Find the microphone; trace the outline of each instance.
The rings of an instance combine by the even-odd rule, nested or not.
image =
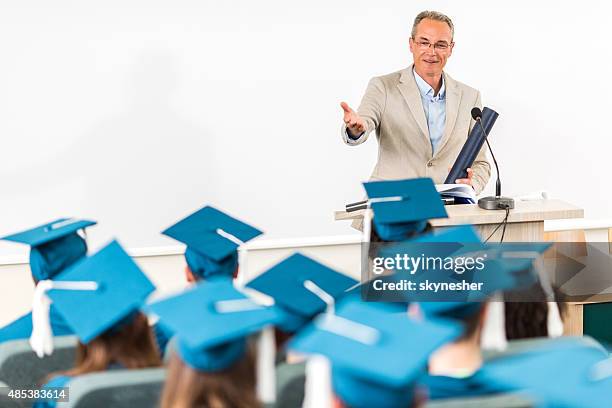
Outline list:
[[[484,135],[484,139],[492,156],[496,169],[497,174],[495,196],[490,196],[482,198],[478,200],[478,206],[483,209],[489,210],[508,209],[514,209],[514,200],[511,198],[501,196],[501,184],[499,167],[488,139],[488,135],[482,123],[482,112],[480,108],[474,107],[471,111],[471,116],[479,125]]]
[[[497,174],[496,185],[496,196],[501,196],[501,182],[499,174],[499,167],[488,140],[488,136],[483,126],[481,121],[482,117],[482,111],[478,107],[474,107],[471,111],[471,115],[474,120],[480,125],[482,131],[485,136],[485,141],[492,156],[496,169]]]

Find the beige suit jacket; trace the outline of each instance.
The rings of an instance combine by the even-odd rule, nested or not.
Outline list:
[[[416,83],[412,65],[404,70],[371,79],[357,112],[366,122],[367,130],[359,139],[352,141],[346,135],[346,125],[342,126],[343,141],[350,145],[357,145],[366,141],[371,132],[375,130],[379,145],[378,160],[371,176],[371,180],[384,180],[423,177],[431,177],[435,183],[443,183],[475,123],[471,117],[471,109],[476,106],[481,107],[480,92],[451,78],[448,74],[444,73],[444,78],[446,89],[446,121],[445,130],[435,155],[432,151],[428,128],[419,90]],[[483,147],[472,166],[473,172],[473,184],[476,194],[480,193],[490,178],[490,167]]]

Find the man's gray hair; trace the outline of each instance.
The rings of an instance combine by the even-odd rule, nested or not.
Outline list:
[[[419,23],[424,19],[429,19],[446,23],[450,27],[451,33],[451,41],[454,36],[454,26],[450,18],[444,14],[436,11],[427,11],[427,10],[419,13],[416,17],[412,28],[411,37],[414,38],[416,34],[416,30]]]

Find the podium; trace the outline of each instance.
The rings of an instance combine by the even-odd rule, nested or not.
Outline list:
[[[514,209],[510,210],[503,242],[544,242],[544,220],[579,218],[584,218],[584,210],[578,207],[560,200],[547,199],[532,201],[516,201]],[[446,207],[449,218],[429,220],[434,228],[442,228],[465,224],[473,224],[483,239],[487,238],[505,217],[505,210],[482,210],[475,204],[466,204],[464,205],[451,205]],[[581,335],[583,331],[583,308],[592,302],[612,301],[612,293],[603,299],[592,299],[587,302],[568,302],[564,325],[566,335]],[[364,210],[351,212],[341,211],[335,211],[335,220],[363,220]],[[491,237],[490,242],[499,242],[503,226]],[[612,313],[612,304],[610,310]]]
[[[547,199],[532,201],[516,201],[514,209],[510,210],[504,237],[504,242],[540,242],[544,240],[544,220],[583,218],[584,214],[583,209],[560,200]],[[450,205],[445,207],[450,218],[429,220],[434,228],[441,228],[465,224],[473,224],[483,239],[487,238],[505,217],[505,210],[483,210],[475,204],[465,204],[461,205]],[[352,212],[340,211],[335,211],[335,220],[363,220],[364,209]],[[503,226],[490,238],[491,242],[499,241]]]

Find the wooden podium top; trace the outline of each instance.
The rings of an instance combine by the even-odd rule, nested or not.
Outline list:
[[[560,200],[552,199],[545,200],[523,201],[516,201],[514,209],[510,210],[508,223],[531,222],[558,219],[581,218],[584,216],[584,210],[573,205]],[[496,224],[502,221],[505,216],[505,210],[484,210],[480,208],[475,204],[464,204],[460,205],[450,205],[445,207],[450,218],[437,219],[429,220],[434,227],[441,226],[448,226],[466,224],[478,225],[485,224]],[[365,210],[354,211],[356,212],[335,211],[335,220],[350,220],[362,218]]]

